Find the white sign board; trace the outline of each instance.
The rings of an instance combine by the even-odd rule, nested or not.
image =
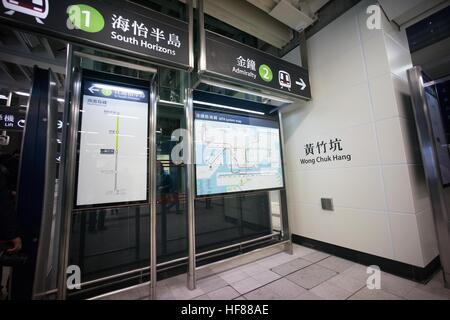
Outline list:
[[[147,201],[148,153],[148,120],[149,92],[146,90],[91,81],[84,81],[82,105],[77,187],[76,206],[112,204],[127,202]]]

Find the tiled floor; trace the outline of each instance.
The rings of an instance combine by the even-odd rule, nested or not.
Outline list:
[[[450,290],[444,288],[442,274],[438,273],[426,284],[420,284],[382,272],[381,277],[381,289],[371,290],[366,287],[366,282],[368,275],[364,266],[302,246],[294,245],[294,255],[280,253],[246,265],[212,276],[197,281],[197,290],[190,291],[186,287],[186,275],[181,275],[158,282],[158,299],[230,300],[234,299],[261,300],[363,300],[397,300],[401,299],[418,300],[428,299],[435,300],[450,300]],[[147,299],[147,291],[141,288],[107,297],[107,299]]]

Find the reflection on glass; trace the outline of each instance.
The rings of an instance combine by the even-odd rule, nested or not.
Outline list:
[[[158,255],[161,261],[167,261],[171,259],[187,256],[187,230],[186,221],[187,217],[186,206],[185,179],[185,169],[184,165],[175,165],[171,160],[171,154],[173,147],[180,141],[172,141],[172,135],[173,131],[185,127],[184,120],[184,112],[182,108],[176,108],[162,105],[158,107],[157,129],[158,127],[157,140],[157,232]]]
[[[222,196],[211,198],[200,198],[195,201],[196,225],[196,234],[197,250],[200,252],[217,248],[225,245],[229,245],[261,236],[267,235],[271,233],[271,217],[268,192],[263,192],[244,195],[242,194],[237,194],[230,196]]]
[[[84,282],[141,267],[147,266],[149,257],[149,217],[148,206],[139,206],[141,207],[115,208],[92,210],[78,213],[73,216],[72,241],[71,241],[70,264],[74,264],[79,266],[82,272],[82,282]]]

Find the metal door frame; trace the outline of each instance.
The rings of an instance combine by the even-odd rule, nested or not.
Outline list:
[[[445,287],[450,288],[450,221],[449,217],[450,207],[450,187],[444,187],[441,181],[440,169],[436,146],[431,124],[431,118],[426,98],[425,87],[430,86],[424,83],[421,67],[414,67],[408,71],[408,76],[415,119],[421,150],[423,164],[432,207],[434,221],[440,255],[440,259],[443,270]]]
[[[149,292],[152,299],[156,298],[156,259],[157,255],[156,248],[156,134],[157,107],[158,97],[157,75],[158,70],[154,68],[84,53],[75,48],[72,44],[67,44],[67,58],[65,92],[63,142],[62,142],[60,195],[58,203],[58,211],[62,215],[61,224],[61,238],[58,271],[58,280],[57,299],[64,300],[67,296],[67,276],[66,272],[68,267],[71,235],[75,184],[78,131],[80,117],[82,72],[81,67],[81,58],[86,58],[91,60],[147,72],[153,73],[149,88],[150,93],[149,110],[149,148],[148,165],[149,169],[148,176],[148,203],[150,215],[150,259],[149,263],[150,273]]]
[[[55,101],[57,96],[55,78],[50,68],[49,75],[49,87],[47,95],[47,136],[45,168],[44,196],[43,203],[41,223],[36,261],[35,274],[33,284],[32,299],[36,299],[46,286],[48,261],[49,257],[49,250],[53,239],[51,239],[52,233],[51,231],[53,222],[56,173],[56,161],[55,163],[56,153],[57,125],[57,111],[58,107]]]

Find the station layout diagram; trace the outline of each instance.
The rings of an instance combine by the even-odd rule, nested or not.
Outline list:
[[[240,117],[208,112],[196,112],[195,123],[195,154],[197,195],[201,196],[228,193],[280,188],[284,186],[283,179],[279,128],[272,126],[266,126],[264,122],[253,121],[249,118]]]

